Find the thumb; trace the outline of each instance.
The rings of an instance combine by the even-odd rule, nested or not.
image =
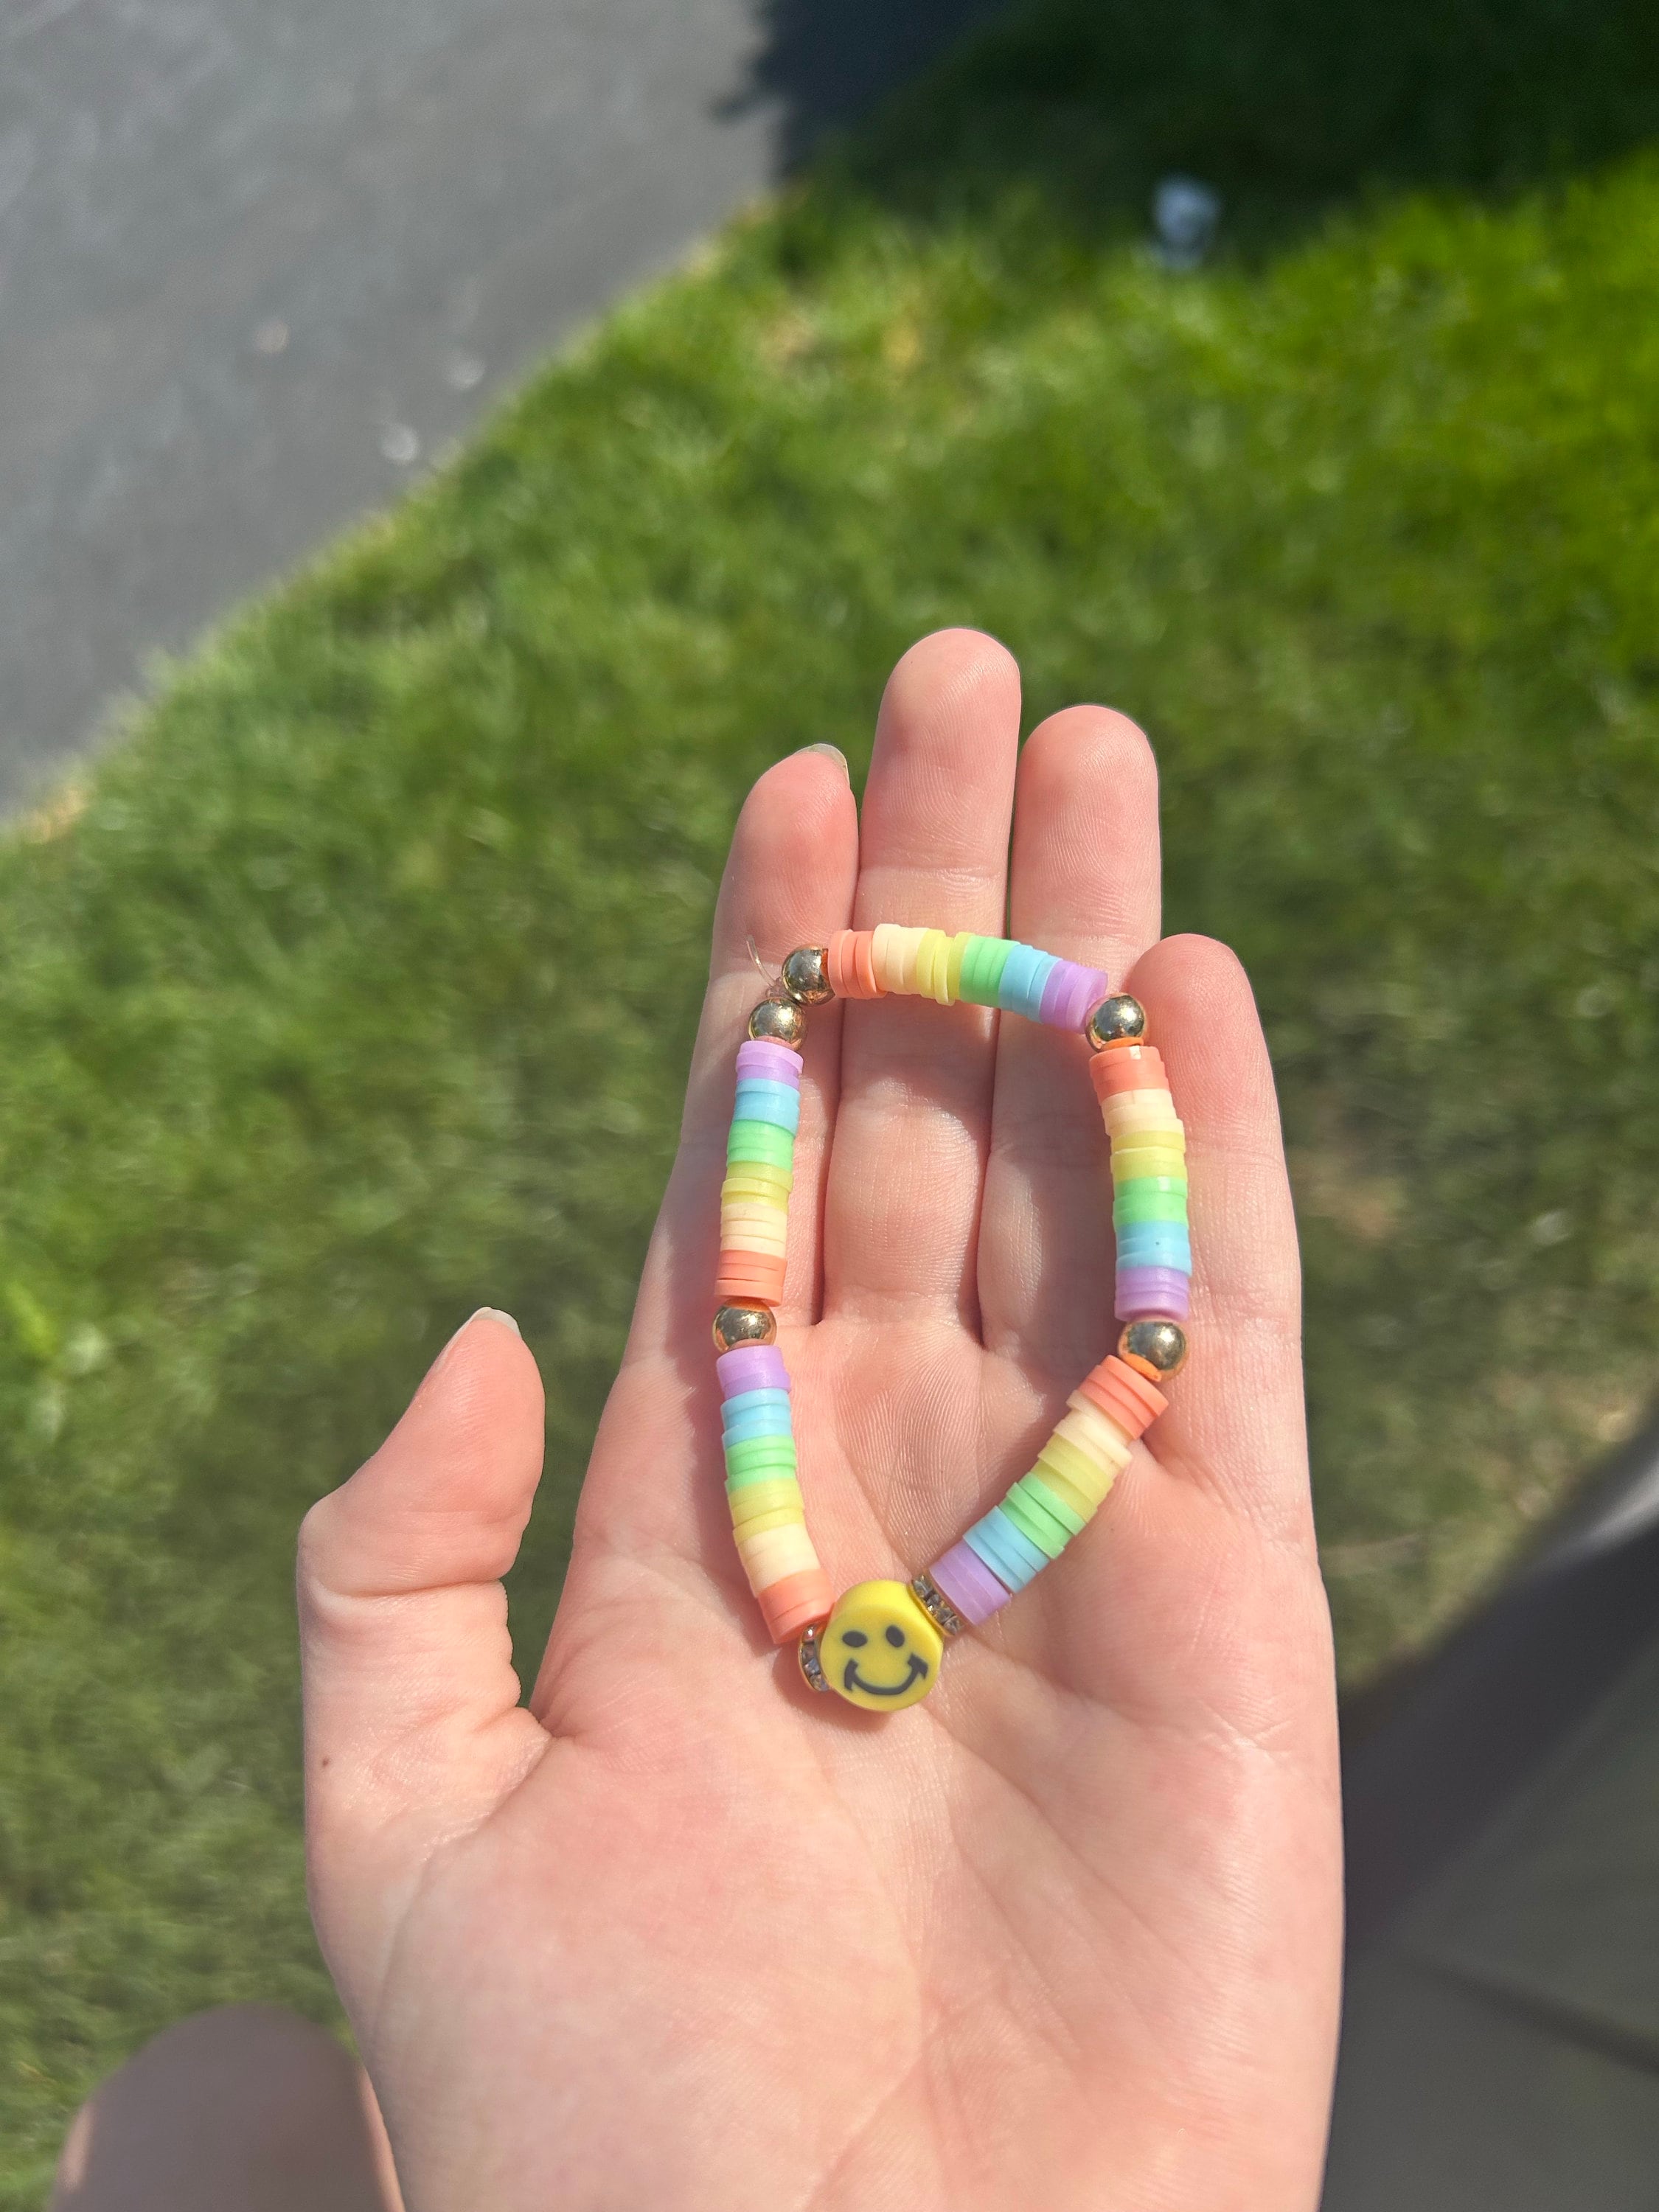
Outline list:
[[[472,1316],[441,1353],[386,1443],[348,1482],[310,1509],[300,1532],[298,1589],[304,1687],[307,1848],[313,1911],[329,1963],[350,1983],[361,1946],[384,1939],[437,1844],[482,1822],[539,1759],[550,1739],[520,1703],[501,1577],[514,1561],[539,1479],[544,1443],[543,1391],[535,1362],[509,1317],[486,1308]]]

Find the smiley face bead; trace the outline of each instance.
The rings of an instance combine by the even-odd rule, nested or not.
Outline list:
[[[934,1685],[945,1645],[939,1632],[906,1584],[895,1580],[876,1580],[858,1584],[842,1595],[818,1638],[816,1656],[827,1687],[866,1711],[896,1711],[918,1703]]]

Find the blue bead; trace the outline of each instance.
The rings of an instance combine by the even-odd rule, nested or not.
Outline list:
[[[1012,1592],[1025,1587],[1048,1562],[1045,1555],[1021,1533],[999,1508],[995,1508],[965,1533],[964,1540]]]
[[[768,1411],[745,1415],[725,1425],[723,1431],[723,1443],[727,1445],[774,1437],[793,1437],[793,1431],[788,1413]]]
[[[743,1079],[737,1085],[733,1118],[763,1121],[793,1133],[799,1129],[801,1095],[791,1086],[759,1079]]]
[[[997,1003],[1002,1010],[1016,1012],[1033,1020],[1039,1019],[1043,991],[1057,963],[1054,956],[1018,942],[1012,947],[999,982]]]
[[[759,1411],[787,1413],[790,1406],[790,1393],[781,1389],[757,1388],[735,1395],[723,1402],[722,1420],[724,1425]]]

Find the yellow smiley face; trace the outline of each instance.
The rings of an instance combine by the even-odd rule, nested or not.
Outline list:
[[[871,1711],[890,1711],[917,1704],[934,1685],[943,1652],[943,1638],[908,1587],[897,1581],[877,1580],[856,1585],[840,1598],[820,1637],[820,1662],[829,1686],[850,1702]]]

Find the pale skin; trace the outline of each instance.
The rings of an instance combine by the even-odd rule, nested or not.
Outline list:
[[[317,1926],[384,2110],[408,2212],[1312,2212],[1318,2194],[1338,2014],[1340,1893],[1334,1670],[1310,1504],[1302,1406],[1297,1256],[1269,1065],[1245,975],[1221,945],[1159,934],[1156,769],[1138,729],[1094,706],[1056,714],[1020,748],[1018,672],[993,640],[948,631],[915,646],[887,685],[862,814],[833,753],[797,753],[766,773],[743,808],[723,885],[679,1151],[582,1492],[568,1581],[530,1705],[520,1705],[501,1583],[531,1510],[543,1455],[542,1390],[533,1355],[504,1320],[482,1313],[451,1341],[381,1451],[307,1518],[301,1553],[310,1868]],[[1106,969],[1144,1000],[1188,1131],[1196,1273],[1189,1362],[1162,1418],[1088,1530],[988,1627],[949,1649],[937,1689],[913,1711],[877,1717],[805,1692],[792,1650],[773,1655],[734,1554],[722,1490],[709,1291],[735,1048],[761,988],[750,959],[884,920],[1012,935]],[[893,1000],[812,1016],[781,1324],[811,1524],[835,1584],[915,1571],[1029,1467],[1072,1388],[1115,1342],[1106,1144],[1079,1041],[973,1009]]]

